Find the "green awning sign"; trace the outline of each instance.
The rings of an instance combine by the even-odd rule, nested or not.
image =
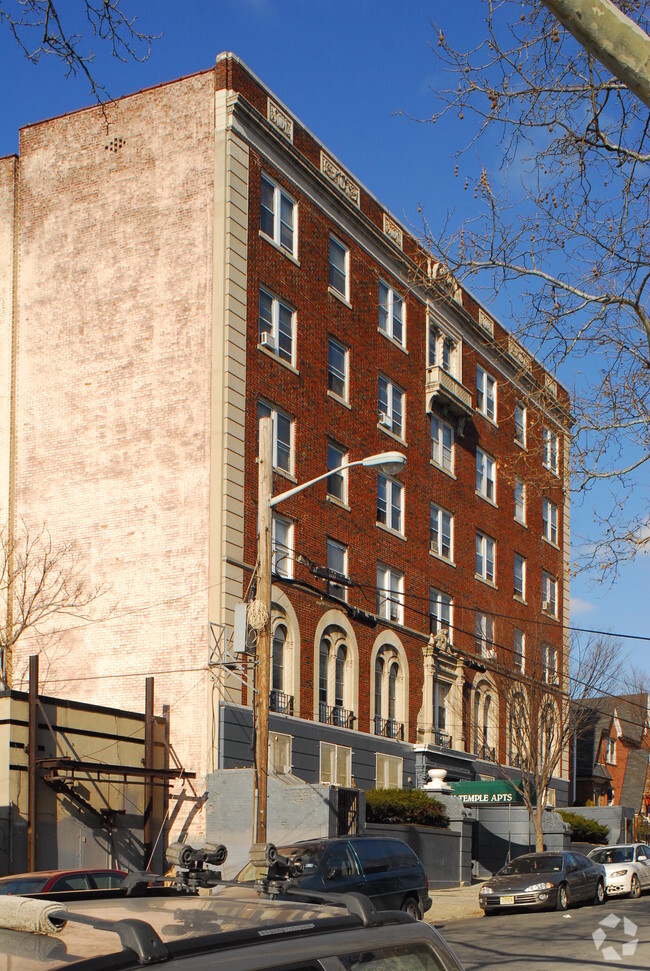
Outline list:
[[[488,805],[492,806],[521,805],[523,801],[522,797],[513,784],[499,780],[475,780],[473,781],[462,781],[449,783],[455,794],[462,800],[465,805]]]

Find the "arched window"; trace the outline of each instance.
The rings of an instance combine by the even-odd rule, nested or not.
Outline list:
[[[475,727],[474,738],[474,754],[479,755],[480,744],[478,728],[480,715],[480,692],[476,690],[474,697],[474,715],[473,722]]]
[[[334,703],[336,707],[343,708],[345,697],[345,667],[347,656],[345,645],[340,645],[337,650],[336,654],[335,669],[335,694]]]
[[[482,742],[484,747],[490,747],[490,715],[491,697],[487,695],[484,702],[483,715]]]
[[[319,646],[318,663],[319,706],[318,717],[321,722],[349,728],[354,727],[354,717],[351,679],[350,656],[347,639],[343,631],[330,626],[321,638]]]
[[[388,717],[389,721],[395,721],[396,717],[397,687],[397,682],[399,671],[399,666],[396,660],[390,666],[388,680]]]
[[[286,629],[281,623],[275,627],[272,645],[271,689],[280,692],[284,692],[285,688],[285,661]]]
[[[320,641],[319,656],[319,704],[326,707],[328,703],[329,658],[330,650],[330,643],[328,638],[324,637]]]
[[[383,698],[384,660],[383,655],[379,654],[376,659],[375,664],[375,678],[374,687],[375,709],[375,718],[381,720],[383,715]]]
[[[394,646],[388,644],[379,647],[374,666],[374,731],[376,735],[393,738],[404,738],[404,725],[401,719],[403,703],[403,676],[400,659]]]

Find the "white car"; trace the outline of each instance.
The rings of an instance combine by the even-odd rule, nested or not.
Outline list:
[[[639,897],[643,890],[650,890],[650,846],[640,843],[629,843],[596,848],[589,853],[589,858],[603,865],[606,871],[606,891],[608,896],[621,895],[628,895],[634,898]]]

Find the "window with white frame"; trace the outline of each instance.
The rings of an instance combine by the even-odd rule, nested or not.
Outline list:
[[[261,287],[259,293],[259,311],[258,324],[259,344],[289,364],[294,364],[295,336],[295,313],[290,307]]]
[[[616,738],[606,737],[605,742],[605,752],[606,762],[609,764],[616,765]]]
[[[476,575],[485,580],[491,583],[495,583],[495,566],[496,544],[493,539],[480,532],[476,532],[475,570]]]
[[[348,402],[349,398],[349,349],[333,338],[329,336],[328,341],[328,390],[343,401]]]
[[[403,722],[398,720],[401,716],[404,709],[405,700],[403,696],[404,681],[400,668],[400,660],[395,648],[390,645],[384,645],[379,650],[375,660],[374,673],[374,734],[380,736],[394,738],[403,738],[404,728]]]
[[[430,322],[428,333],[428,367],[439,367],[458,380],[460,380],[460,360],[461,354],[459,342],[441,330],[437,324]]]
[[[377,482],[377,522],[400,534],[404,533],[404,486],[396,480],[382,473],[378,473]]]
[[[270,771],[276,774],[290,774],[292,765],[291,759],[292,739],[290,735],[272,732],[269,736],[269,767]]]
[[[351,759],[352,751],[350,747],[342,746],[327,742],[320,742],[320,782],[322,783],[344,787],[351,787]]]
[[[377,613],[380,618],[402,624],[404,617],[404,574],[397,570],[384,564],[378,563],[377,568]]]
[[[440,631],[446,631],[450,644],[453,640],[452,631],[453,631],[452,618],[452,612],[453,602],[450,596],[430,587],[430,632],[435,635]]]
[[[378,403],[379,423],[380,427],[389,430],[399,438],[404,439],[404,393],[390,380],[379,374],[378,383]]]
[[[448,561],[453,561],[453,518],[450,513],[433,503],[431,503],[430,510],[430,549],[432,553]]]
[[[278,576],[286,578],[293,578],[293,523],[289,520],[274,513],[272,524],[272,572]]]
[[[557,579],[543,570],[542,575],[542,607],[543,611],[554,617],[557,617]]]
[[[393,788],[403,788],[403,759],[395,756],[378,753],[376,755],[376,789]]]
[[[431,458],[433,463],[453,475],[454,471],[454,434],[453,427],[449,424],[436,416],[431,414]]]
[[[496,411],[497,407],[496,396],[496,380],[480,366],[477,366],[477,410],[491,421],[496,422]]]
[[[327,540],[327,570],[339,575],[343,578],[347,578],[348,562],[348,549],[346,545],[328,537]],[[347,600],[347,585],[337,582],[336,579],[328,579],[328,594],[342,600]]]
[[[515,475],[514,486],[514,519],[525,525],[526,521],[526,487],[524,481],[519,477]]]
[[[260,229],[262,233],[292,256],[296,256],[297,230],[297,205],[291,197],[266,175],[261,175],[261,184]]]
[[[526,559],[518,553],[514,553],[514,596],[522,601],[525,600],[526,588]]]
[[[347,477],[348,475],[347,468],[341,468],[347,465],[348,457],[347,451],[339,446],[332,442],[328,442],[327,451],[327,468],[331,473],[327,478],[327,494],[329,498],[333,498],[344,504],[347,504],[348,493],[347,488]]]
[[[287,627],[281,623],[274,627],[271,648],[271,673],[270,684],[271,692],[285,693],[285,689],[287,633]]]
[[[559,685],[558,672],[558,657],[557,648],[543,643],[542,648],[542,660],[544,681],[549,685]]]
[[[526,447],[527,427],[527,411],[525,406],[518,402],[515,404],[514,417],[514,425],[515,429],[514,440],[520,445],[525,448]]]
[[[547,498],[543,498],[543,534],[544,538],[556,546],[558,542],[558,506]]]
[[[486,658],[494,658],[496,653],[494,643],[494,617],[478,610],[475,614],[475,645],[476,653]]]
[[[555,432],[544,426],[543,433],[543,465],[557,476],[559,468],[559,441],[558,436]]]
[[[294,441],[294,421],[278,409],[263,400],[258,400],[258,421],[264,417],[270,417],[272,421],[273,455],[273,468],[291,475],[293,473]]]
[[[494,459],[478,448],[476,450],[476,490],[479,495],[493,503],[496,503],[496,467]]]
[[[334,237],[330,235],[329,252],[329,283],[330,289],[337,293],[345,299],[349,300],[349,251],[347,247]]]
[[[522,630],[515,628],[513,632],[513,641],[514,661],[516,669],[524,674],[525,666],[525,634]]]
[[[378,326],[380,331],[403,347],[405,343],[404,314],[404,300],[394,289],[382,281],[379,282],[379,313]]]

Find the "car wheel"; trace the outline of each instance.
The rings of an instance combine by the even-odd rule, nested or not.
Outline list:
[[[596,892],[595,893],[593,902],[598,905],[601,905],[605,903],[606,896],[606,892],[604,882],[601,878],[597,884]]]
[[[556,910],[561,911],[567,911],[569,904],[569,892],[566,884],[563,883],[558,887],[556,905]]]
[[[422,920],[422,913],[418,902],[412,897],[407,897],[402,904],[401,910],[418,920]]]
[[[638,898],[641,893],[641,888],[639,880],[637,875],[633,874],[631,878],[630,889],[629,896],[633,898]]]

